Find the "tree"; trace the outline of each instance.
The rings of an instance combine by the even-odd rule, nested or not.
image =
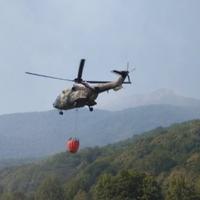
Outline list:
[[[47,177],[42,183],[39,187],[36,193],[36,199],[39,200],[46,200],[44,199],[53,200],[63,200],[64,198],[64,191],[61,184],[60,183],[55,177]]]
[[[3,200],[25,200],[26,198],[26,197],[23,193],[19,192],[16,192],[12,193],[4,193],[1,197],[0,199]]]
[[[1,196],[3,193],[3,188],[4,187],[0,186],[0,198],[1,200]]]
[[[99,179],[93,190],[93,198],[96,200],[150,200],[162,200],[161,190],[156,181],[151,177],[140,173],[127,171],[123,171],[121,172],[115,176],[110,176],[112,175],[105,174],[99,178]]]
[[[96,185],[93,190],[93,196],[94,200],[105,200],[110,199],[112,198],[114,194],[113,181],[113,177],[111,175],[107,174],[102,174],[104,175],[101,175]]]
[[[182,173],[173,173],[169,178],[168,189],[166,197],[166,200],[196,200],[200,198],[197,198],[197,194],[194,187],[193,183],[189,182],[189,181],[186,176]]]
[[[79,191],[75,196],[73,199],[74,200],[88,200],[88,195],[85,191],[81,190],[79,190]]]
[[[152,176],[146,176],[143,180],[143,190],[142,192],[143,194],[141,199],[144,200],[162,200],[163,198],[161,191],[161,189],[155,180]]]
[[[10,193],[3,193],[1,197],[1,200],[12,200],[12,194]]]

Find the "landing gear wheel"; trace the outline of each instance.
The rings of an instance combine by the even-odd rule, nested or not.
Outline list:
[[[89,107],[90,112],[92,112],[94,110],[93,107]]]
[[[63,115],[63,111],[59,111],[59,114],[62,115]]]

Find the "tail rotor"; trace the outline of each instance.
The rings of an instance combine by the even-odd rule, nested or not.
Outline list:
[[[131,82],[130,77],[130,75],[129,74],[134,72],[136,69],[135,67],[134,67],[130,69],[130,64],[131,63],[127,62],[127,71],[128,73],[127,77],[129,82]]]
[[[131,84],[130,74],[129,76],[129,74],[133,72],[134,70],[135,72],[135,68],[130,69],[130,65],[128,61],[127,63],[126,68],[127,69],[123,71],[113,70],[112,72],[120,75],[125,78],[127,77],[128,81],[125,81],[122,83],[127,84]]]

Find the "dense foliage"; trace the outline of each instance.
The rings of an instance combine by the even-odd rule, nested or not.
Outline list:
[[[120,200],[124,199],[131,200],[133,199],[138,200],[146,199],[151,200],[162,200],[162,197],[161,190],[153,177],[143,174],[139,173],[126,171],[122,171],[115,176],[113,176],[105,174],[100,177],[96,184],[94,188],[93,197],[94,200],[103,200],[107,199],[114,200]]]
[[[33,199],[44,199],[83,200],[122,200],[158,200],[196,200],[200,199],[200,121],[196,120],[180,124],[176,124],[168,128],[158,128],[154,130],[135,137],[126,141],[100,148],[90,148],[84,149],[76,154],[62,153],[49,158],[43,161],[39,161],[33,164],[28,164],[18,167],[8,168],[0,171],[0,199]]]

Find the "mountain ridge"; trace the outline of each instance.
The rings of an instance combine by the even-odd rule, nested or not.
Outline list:
[[[200,100],[196,98],[188,97],[178,94],[172,90],[170,89],[162,88],[151,92],[147,94],[135,94],[133,95],[125,94],[120,98],[115,98],[115,101],[101,102],[102,106],[100,107],[104,107],[110,110],[118,110],[122,110],[131,107],[135,107],[149,105],[156,105],[165,104],[179,106],[200,106]],[[126,99],[126,104],[124,104],[124,99]]]
[[[109,111],[95,110],[92,114],[85,109],[78,111],[69,111],[64,114],[64,116],[59,116],[57,112],[53,111],[30,113],[25,113],[6,115],[0,116],[0,157],[3,159],[16,158],[39,157],[50,155],[65,149],[65,142],[70,137],[79,137],[81,144],[81,148],[92,146],[100,146],[126,139],[135,134],[139,134],[145,131],[150,130],[159,126],[168,126],[173,123],[186,121],[188,120],[200,118],[200,109],[196,107],[186,107],[167,105],[151,105],[147,106],[142,106],[121,111]]]

